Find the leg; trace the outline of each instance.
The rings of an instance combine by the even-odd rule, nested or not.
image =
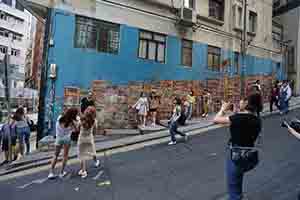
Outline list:
[[[18,135],[18,145],[19,143],[18,154],[21,156],[25,155],[24,154],[24,139],[25,135],[24,137],[24,132],[20,132]]]
[[[174,122],[171,122],[169,126],[169,131],[171,136],[171,140],[172,142],[176,142],[176,136],[175,138],[176,132],[176,128],[174,126]]]
[[[270,112],[273,112],[273,106],[274,102],[272,98],[270,101]]]
[[[157,112],[155,111],[151,114],[153,115],[153,119],[152,119],[154,126],[156,124],[156,120]]]
[[[193,109],[193,105],[191,103],[188,108],[188,112],[187,119],[190,120],[191,120],[192,116]]]
[[[243,177],[244,175],[241,169],[234,164],[230,157],[230,152],[229,155],[227,159],[226,171],[227,177],[227,185],[229,197],[229,200],[242,200],[243,196]]]
[[[30,132],[29,132],[25,134],[25,138],[26,150],[26,154],[29,154],[30,152]]]
[[[64,152],[62,166],[61,173],[63,173],[65,168],[67,164],[69,152],[70,145],[68,144],[64,144],[63,149],[64,147]]]
[[[51,162],[51,166],[50,173],[53,173],[55,167],[57,162],[58,157],[62,148],[62,146],[61,145],[57,145],[55,148],[55,153]]]

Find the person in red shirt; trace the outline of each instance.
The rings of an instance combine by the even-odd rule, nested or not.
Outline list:
[[[278,109],[279,111],[279,94],[280,88],[279,90],[278,82],[276,82],[276,83],[272,88],[270,96],[270,112],[273,112],[273,106],[275,103],[275,105]]]

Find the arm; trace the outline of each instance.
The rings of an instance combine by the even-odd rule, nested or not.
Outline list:
[[[220,110],[216,115],[213,121],[214,123],[219,124],[230,124],[230,120],[228,116],[225,116],[225,112],[228,107],[228,104],[227,103],[223,103],[223,104]]]
[[[290,133],[300,140],[300,133],[299,133],[295,130],[292,128],[286,123],[286,124],[288,128],[289,133]]]
[[[290,86],[288,86],[287,91],[286,101],[289,100],[292,94]]]

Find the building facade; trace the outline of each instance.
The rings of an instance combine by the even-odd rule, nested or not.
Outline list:
[[[293,9],[281,15],[276,18],[283,26],[284,31],[283,36],[283,40],[287,42],[287,49],[285,53],[285,60],[287,67],[287,78],[292,81],[292,83],[293,91],[295,95],[299,95],[300,93],[300,56],[299,52],[300,44],[300,7]],[[285,2],[275,1],[277,7],[281,5]]]
[[[25,63],[26,53],[30,39],[31,16],[30,13],[25,11],[23,6],[15,0],[0,0],[0,58],[3,60],[5,54],[9,55],[9,71],[10,88],[24,88],[25,70]],[[4,87],[4,72],[0,76],[0,83],[1,87]]]
[[[102,0],[83,1],[73,0],[52,2],[47,0],[41,1],[29,0],[30,4],[52,8],[50,37],[52,42],[48,51],[48,77],[51,71],[55,74],[55,78],[48,78],[46,87],[46,108],[53,114],[49,117],[54,119],[68,103],[79,104],[79,98],[74,98],[90,88],[94,91],[98,104],[100,118],[106,127],[127,127],[132,121],[128,108],[138,97],[140,92],[157,93],[162,97],[161,117],[165,118],[171,110],[173,96],[177,95],[181,96],[187,94],[191,89],[195,91],[200,100],[195,113],[201,112],[201,97],[204,88],[208,88],[213,94],[214,100],[212,111],[216,110],[222,99],[228,98],[236,102],[240,98],[241,86],[241,75],[246,75],[246,81],[248,85],[259,78],[265,85],[265,95],[268,95],[272,80],[285,78],[281,47],[274,45],[272,33],[272,0],[248,0],[246,16],[247,38],[247,51],[244,63],[241,58],[241,46],[244,18],[243,1],[237,0],[224,1],[220,0],[147,0],[143,1],[131,0],[106,1]]]

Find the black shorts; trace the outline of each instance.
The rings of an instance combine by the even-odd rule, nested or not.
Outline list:
[[[8,151],[9,149],[9,142],[8,138],[6,138],[2,140],[2,151]]]
[[[153,108],[148,111],[152,112],[150,113],[157,112],[157,108]]]

